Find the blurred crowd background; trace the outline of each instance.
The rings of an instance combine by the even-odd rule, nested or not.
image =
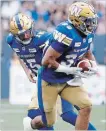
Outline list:
[[[2,41],[2,46],[5,41],[5,37],[6,37],[9,31],[9,21],[11,17],[15,14],[19,12],[22,12],[30,16],[35,22],[35,28],[37,29],[41,29],[49,31],[53,31],[54,28],[61,22],[65,20],[67,20],[67,11],[68,7],[74,0],[55,0],[42,0],[28,1],[16,0],[12,0],[10,1],[2,1],[1,4],[1,23],[0,21],[1,26],[0,30],[1,34],[0,37],[0,41]],[[97,27],[96,34],[98,35],[102,35],[106,34],[106,1],[104,0],[89,0],[89,1],[95,8],[97,12],[99,20],[98,29]],[[106,61],[106,58],[104,58],[104,61]]]
[[[30,16],[35,22],[35,28],[37,29],[41,29],[46,30],[51,32],[59,23],[65,20],[67,20],[67,12],[68,6],[74,1],[72,0],[38,0],[32,1],[13,0],[9,1],[2,1],[1,4],[1,19],[0,26],[1,26],[0,30],[1,52],[1,67],[2,75],[1,80],[2,84],[2,94],[1,92],[2,98],[3,98],[7,97],[9,88],[6,87],[9,85],[9,69],[11,61],[12,60],[18,63],[16,55],[12,53],[12,51],[8,46],[6,42],[6,36],[8,35],[9,31],[9,21],[11,17],[15,14],[19,12],[22,12]],[[106,1],[104,0],[89,0],[89,1],[95,8],[97,12],[99,21],[98,28],[97,27],[94,43],[92,46],[92,49],[98,63],[103,65],[106,64],[106,20]],[[7,94],[3,92],[5,92],[4,86],[5,87],[7,88]],[[4,80],[5,78],[6,82]]]
[[[3,39],[4,34],[9,31],[9,21],[12,16],[18,12],[22,12],[26,14],[27,14],[32,17],[32,18],[36,23],[36,29],[44,29],[50,31],[52,31],[54,28],[56,26],[61,22],[65,20],[67,20],[67,12],[68,6],[74,1],[72,0],[54,0],[44,0],[26,1],[16,0],[12,0],[10,1],[3,1],[1,4],[1,23],[2,27],[1,29],[2,35],[0,39]],[[106,34],[106,28],[105,30],[106,20],[106,1],[104,0],[90,0],[89,2],[93,5],[97,12],[99,19],[99,23],[98,28],[96,32],[96,33],[100,35],[102,34]]]

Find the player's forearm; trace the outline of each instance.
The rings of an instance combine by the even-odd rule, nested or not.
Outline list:
[[[25,72],[27,75],[27,73],[29,70],[21,59],[19,57],[19,61]]]
[[[70,67],[64,66],[58,63],[57,60],[61,55],[60,53],[55,50],[51,47],[49,47],[46,52],[42,60],[42,65],[44,66],[48,66],[49,68],[53,67],[51,68],[55,68],[55,72],[59,72],[69,74],[74,74],[76,72],[77,68],[78,67],[74,68],[76,67]]]
[[[55,50],[50,46],[47,50],[42,60],[42,65],[45,66],[51,67],[57,69],[59,65],[60,64],[56,61],[58,57],[59,58],[61,55],[61,54]]]
[[[55,59],[50,57],[51,58],[46,58],[44,57],[42,61],[42,65],[44,66],[48,66],[49,68],[53,68],[57,69],[59,65],[59,64]]]
[[[69,67],[59,64],[57,61],[53,60],[55,61],[51,60],[45,61],[43,59],[42,63],[45,67],[45,65],[48,66],[50,69],[50,67],[55,68],[55,72],[57,72],[64,73],[68,75],[71,74],[75,74],[76,71],[80,71],[82,70],[76,67]]]

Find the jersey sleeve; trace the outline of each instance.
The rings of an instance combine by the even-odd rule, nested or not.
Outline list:
[[[65,28],[67,27],[63,26],[58,26],[54,31],[52,34],[50,42],[51,47],[58,52],[62,54],[65,50],[72,46],[73,41],[72,36],[71,38],[71,33],[67,31],[69,30]],[[68,33],[69,33],[70,33],[69,35]]]
[[[92,50],[94,37],[94,34],[91,34],[88,39],[88,41],[89,45],[87,50]]]
[[[39,48],[43,48],[44,46],[45,41],[46,42],[49,37],[51,33],[41,30],[38,31],[37,30],[35,35],[37,38],[37,42],[35,42],[35,44],[38,43]]]
[[[7,36],[6,41],[8,44],[9,45],[11,46],[13,39],[13,35],[11,33]]]

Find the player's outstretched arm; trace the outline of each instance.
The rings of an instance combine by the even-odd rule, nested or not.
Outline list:
[[[24,60],[21,60],[18,56],[19,61],[25,72],[30,82],[35,83],[37,82],[34,80],[35,75],[34,77],[34,75],[31,71],[31,70],[27,68],[23,61]]]

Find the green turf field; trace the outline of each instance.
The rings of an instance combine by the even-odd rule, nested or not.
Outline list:
[[[7,104],[9,103],[5,100],[3,100],[1,101],[0,114],[0,131],[23,131],[23,127],[22,122],[24,116],[26,115],[27,111],[27,106],[18,105],[17,107],[17,105],[13,105]],[[98,128],[96,129],[102,130],[106,130],[106,115],[105,106],[103,105],[101,106],[93,106],[93,108],[91,116],[91,122]],[[55,129],[58,130],[67,130],[74,129],[74,127],[69,124],[64,122],[64,121],[60,120],[62,119],[58,117],[58,119],[55,125]]]

